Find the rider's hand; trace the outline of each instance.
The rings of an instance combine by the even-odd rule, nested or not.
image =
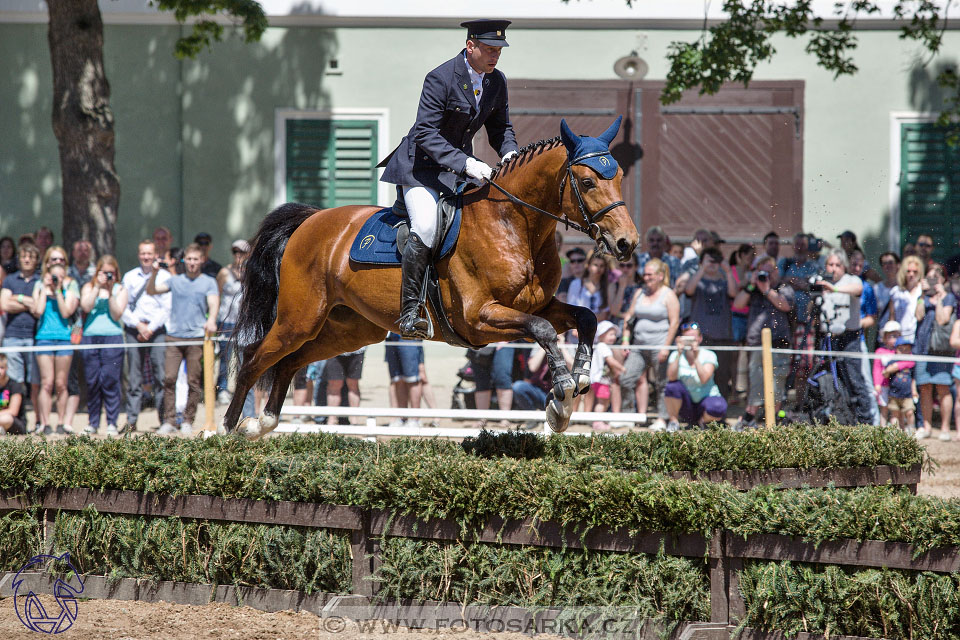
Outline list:
[[[482,182],[489,179],[492,174],[492,169],[485,163],[474,158],[467,158],[464,170],[467,176],[475,180]]]
[[[505,162],[509,160],[511,158],[517,155],[518,152],[515,150],[513,150],[508,152],[501,158],[501,162]]]

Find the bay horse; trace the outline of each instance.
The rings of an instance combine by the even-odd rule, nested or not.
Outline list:
[[[553,387],[547,402],[547,423],[555,432],[567,429],[575,395],[587,391],[597,319],[589,309],[564,303],[553,297],[562,276],[555,233],[559,221],[588,233],[600,248],[622,261],[630,256],[638,243],[638,232],[621,197],[622,171],[608,150],[620,126],[620,117],[598,138],[576,136],[562,120],[560,137],[525,146],[516,156],[498,165],[489,183],[464,194],[460,236],[453,252],[436,263],[444,310],[457,333],[475,346],[519,339],[537,342],[546,351]],[[399,331],[401,268],[354,264],[349,258],[349,249],[362,224],[381,207],[366,205],[320,209],[288,202],[267,215],[253,240],[242,283],[243,296],[234,335],[241,361],[234,394],[219,432],[225,434],[236,430],[244,398],[257,381],[271,386],[270,396],[259,418],[245,418],[239,429],[246,438],[257,438],[276,427],[282,404],[295,371],[306,365],[385,340],[388,330]],[[557,345],[557,334],[576,327],[579,339],[571,373]]]

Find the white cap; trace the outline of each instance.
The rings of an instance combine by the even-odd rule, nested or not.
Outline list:
[[[608,320],[605,320],[599,323],[596,334],[596,338],[598,338],[607,332],[612,329],[617,330],[617,334],[619,334],[617,327],[614,323]]]
[[[902,330],[900,323],[894,320],[890,320],[885,323],[881,331],[882,334],[885,334],[893,332],[901,332]]]

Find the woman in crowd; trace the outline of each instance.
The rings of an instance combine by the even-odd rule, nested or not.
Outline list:
[[[890,290],[890,299],[888,306],[887,319],[897,321],[901,326],[901,337],[907,341],[914,343],[917,326],[916,307],[923,292],[921,282],[925,275],[925,267],[921,259],[915,255],[909,255],[904,257],[897,274],[897,286]]]
[[[631,255],[626,262],[619,262],[620,274],[616,283],[611,305],[611,321],[615,323],[619,329],[623,329],[623,320],[627,314],[630,303],[636,290],[642,287],[643,281],[637,267],[637,260],[636,255]]]
[[[128,301],[128,292],[119,281],[120,272],[117,260],[111,255],[103,255],[97,262],[95,276],[81,289],[80,306],[87,315],[84,327],[83,344],[101,345],[100,349],[82,350],[87,389],[87,400],[89,424],[85,431],[92,434],[98,432],[101,416],[101,409],[105,404],[107,419],[107,436],[116,436],[121,400],[121,375],[123,360],[123,329],[120,319]]]
[[[69,349],[72,325],[71,319],[79,304],[79,290],[76,281],[67,276],[67,254],[65,249],[59,246],[53,246],[47,249],[42,262],[41,277],[34,287],[33,296],[35,303],[32,314],[39,319],[34,345],[41,347],[53,347],[49,350],[37,351],[36,356],[41,380],[37,398],[37,432],[46,435],[53,433],[63,434],[67,432],[64,427],[67,405],[67,380],[70,369],[73,351]],[[54,392],[56,396],[57,413],[60,423],[54,428],[50,423]]]
[[[880,314],[877,325],[881,327],[889,320],[889,305],[892,289],[898,285],[897,278],[900,265],[900,258],[896,253],[890,252],[886,252],[880,255],[879,260],[882,278],[880,281],[873,285],[877,303],[877,307]]]
[[[953,349],[936,351],[933,342],[933,334],[940,331],[950,333],[955,318],[956,300],[953,294],[947,290],[944,269],[940,264],[932,264],[920,286],[924,292],[916,308],[917,330],[913,354],[950,356]],[[933,411],[933,392],[935,388],[939,400],[941,439],[948,442],[951,438],[949,431],[953,405],[951,390],[953,362],[929,362],[921,361],[916,363],[915,380],[920,396],[920,411],[922,422],[915,435],[920,439],[931,435]]]
[[[669,267],[660,259],[652,258],[644,265],[643,272],[644,287],[635,292],[623,324],[625,328],[622,341],[626,344],[661,348],[632,350],[625,361],[625,369],[620,378],[622,398],[635,398],[637,412],[644,415],[647,411],[651,383],[655,388],[659,399],[658,406],[660,417],[654,428],[660,431],[666,427],[666,413],[662,395],[666,379],[666,364],[670,351],[667,345],[672,345],[679,325],[679,300],[669,285]],[[637,321],[631,327],[631,322],[635,317]]]
[[[610,268],[606,258],[599,250],[594,250],[587,263],[587,267],[583,276],[572,281],[567,291],[566,303],[589,308],[597,317],[598,323],[608,319],[610,314],[611,288],[608,276]]]
[[[730,276],[738,292],[749,279],[749,275],[756,252],[752,244],[743,243],[729,256]],[[747,318],[749,311],[749,306],[740,307],[734,306],[731,300],[731,329],[733,340],[738,344],[743,344],[746,336]]]
[[[729,346],[734,344],[731,327],[731,303],[738,290],[736,280],[722,269],[723,256],[719,249],[711,246],[703,250],[698,271],[687,281],[684,292],[691,300],[690,320],[698,325],[702,344],[707,347],[716,345]],[[716,352],[718,363],[715,374],[715,380],[723,397],[728,398],[732,387],[733,367],[736,356],[736,351],[721,350]]]
[[[236,324],[240,303],[244,263],[249,255],[250,249],[249,243],[245,240],[240,239],[235,241],[232,246],[233,262],[219,270],[217,278],[220,294],[220,305],[218,316],[219,338],[230,338]],[[221,404],[227,404],[230,399],[228,388],[230,362],[232,354],[232,342],[220,342],[220,353],[217,386],[218,397],[217,402]]]

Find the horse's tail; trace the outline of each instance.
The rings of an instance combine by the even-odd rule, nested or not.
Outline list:
[[[279,290],[279,276],[281,261],[288,241],[293,234],[317,209],[304,204],[286,203],[275,209],[266,216],[252,241],[251,252],[245,263],[242,285],[242,297],[232,338],[242,367],[247,355],[260,344],[276,319]],[[271,385],[273,369],[259,381],[264,385]]]

